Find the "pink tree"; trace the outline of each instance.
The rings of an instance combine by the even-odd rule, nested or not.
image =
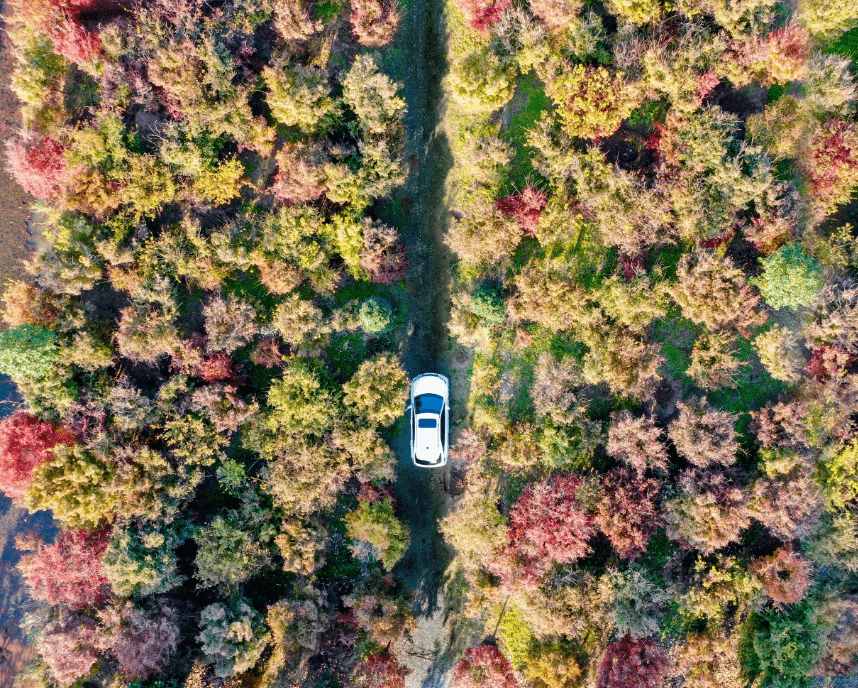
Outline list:
[[[21,410],[0,422],[0,491],[17,500],[22,497],[31,483],[33,472],[36,467],[53,458],[51,450],[59,444],[73,444],[74,438],[63,429],[49,422],[43,422]]]
[[[96,0],[32,0],[22,4],[25,21],[45,32],[53,44],[55,52],[76,64],[82,64],[97,55],[101,49],[101,40],[98,34],[87,30],[81,22],[81,13],[96,8]]]
[[[16,140],[10,143],[7,149],[8,170],[22,188],[31,195],[43,200],[50,200],[60,195],[64,189],[69,177],[64,154],[64,146],[51,138],[44,137],[40,139]]]
[[[135,608],[131,602],[113,605],[98,613],[102,625],[98,632],[97,644],[101,649],[110,653],[115,657],[126,677],[138,680],[147,678],[164,670],[175,652],[180,634],[175,611],[171,608],[163,606],[149,612]]]
[[[619,467],[609,472],[602,482],[603,494],[597,506],[596,523],[605,534],[621,558],[635,559],[644,552],[650,539],[662,521],[657,503],[660,492],[660,485],[656,480],[637,476],[633,470],[627,467]]]
[[[101,569],[102,560],[107,544],[107,534],[104,530],[93,533],[83,530],[63,530],[54,544],[47,545],[40,539],[19,540],[18,547],[33,550],[33,554],[23,556],[18,566],[35,599],[43,600],[52,605],[63,604],[73,609],[77,609],[90,605],[96,606],[102,604],[108,597],[110,590],[109,584]]]
[[[594,531],[591,517],[581,509],[576,498],[576,493],[581,481],[575,474],[562,474],[545,481],[530,484],[510,511],[510,527],[508,535],[514,549],[526,559],[541,559],[558,563],[571,563],[587,555],[591,549],[588,542]]]
[[[36,642],[37,648],[52,677],[60,687],[70,686],[80,678],[88,676],[98,660],[98,656],[93,645],[95,634],[94,624],[89,618],[74,615],[62,624],[56,622],[48,626]]]
[[[404,678],[411,672],[406,668],[402,667],[397,658],[388,652],[384,651],[367,657],[356,666],[351,679],[351,688],[405,688]]]
[[[454,688],[517,688],[518,684],[513,673],[513,669],[511,664],[498,648],[491,645],[481,645],[466,650],[463,659],[459,661],[454,670],[453,681]]]
[[[627,634],[618,641],[611,643],[606,650],[600,665],[597,688],[662,688],[670,664],[666,652],[657,646],[654,641],[647,639],[636,639]]]
[[[510,0],[460,0],[459,7],[468,19],[470,27],[475,31],[484,32],[489,32],[494,24],[498,21],[505,10],[509,8],[512,4]]]

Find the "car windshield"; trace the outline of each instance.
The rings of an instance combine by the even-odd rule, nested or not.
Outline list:
[[[415,398],[415,410],[417,414],[430,413],[439,414],[443,407],[443,399],[441,396],[432,394],[423,394]]]
[[[433,428],[437,427],[437,423],[436,419],[432,418],[422,418],[418,420],[418,428]]]

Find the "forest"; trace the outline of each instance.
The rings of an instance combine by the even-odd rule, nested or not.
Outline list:
[[[858,671],[858,50],[858,5],[814,0],[448,0],[444,5],[443,103],[436,133],[449,145],[444,236],[451,263],[445,349],[466,361],[467,394],[455,399],[448,503],[438,528],[448,548],[443,683],[456,688],[797,688]],[[409,255],[403,236],[407,199],[395,195],[416,173],[403,79],[414,49],[403,36],[403,20],[436,0],[22,0],[6,9],[22,128],[6,148],[6,167],[34,202],[32,214],[44,230],[24,278],[3,286],[0,373],[14,380],[22,403],[0,423],[0,490],[29,511],[49,510],[60,527],[56,538],[22,537],[19,571],[33,601],[23,628],[36,653],[17,676],[17,688],[400,688],[423,685],[402,646],[422,625],[402,561],[413,542],[394,485],[406,457],[394,451],[411,381],[403,357],[414,327],[412,276],[424,254]]]

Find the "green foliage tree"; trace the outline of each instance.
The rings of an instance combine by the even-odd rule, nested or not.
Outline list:
[[[351,408],[354,414],[372,424],[390,425],[402,415],[408,392],[408,378],[398,358],[391,354],[382,354],[363,362],[353,376],[343,387],[345,405]]]
[[[812,257],[806,254],[800,245],[794,243],[783,247],[761,261],[764,271],[760,277],[751,279],[750,282],[759,288],[763,297],[770,306],[777,309],[784,308],[796,309],[802,306],[810,306],[823,286],[824,275],[822,266]]]
[[[393,315],[392,307],[388,301],[379,297],[370,297],[361,303],[359,313],[359,317],[362,329],[368,334],[378,334],[386,332],[391,328]]]
[[[183,578],[178,572],[178,560],[174,550],[181,540],[179,531],[172,529],[161,529],[146,525],[129,525],[114,531],[108,544],[102,564],[102,568],[115,594],[123,597],[132,596],[140,597],[167,592],[182,583]]]
[[[336,405],[330,392],[323,388],[317,376],[303,363],[299,362],[289,366],[280,378],[273,382],[268,393],[268,403],[271,409],[268,418],[268,425],[273,432],[297,435],[304,434],[321,436],[331,427],[336,411]]]
[[[0,374],[7,375],[17,380],[44,378],[51,369],[57,364],[59,356],[55,333],[42,327],[23,324],[0,333]]]
[[[196,639],[200,642],[205,658],[214,665],[214,672],[218,677],[228,678],[242,674],[254,667],[269,644],[271,636],[261,615],[244,598],[237,598],[228,605],[218,602],[205,607],[200,614],[200,632]]]
[[[379,560],[386,570],[390,570],[403,557],[409,546],[411,540],[407,527],[394,515],[393,502],[390,497],[374,501],[364,501],[354,510],[348,513],[345,518],[346,533],[352,542],[349,546],[356,558],[363,560]]]
[[[278,66],[264,68],[263,77],[268,88],[266,100],[275,119],[279,122],[288,126],[295,126],[304,131],[311,131],[333,108],[334,104],[331,97],[327,74],[320,68],[292,62],[284,58]]]

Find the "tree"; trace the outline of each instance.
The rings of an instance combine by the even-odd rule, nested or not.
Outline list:
[[[452,62],[448,79],[450,97],[462,107],[471,109],[475,114],[492,112],[504,106],[513,96],[517,65],[508,55],[500,56],[493,51],[489,45],[483,45]],[[476,0],[475,9],[479,12],[484,9],[489,11],[485,14],[481,13],[476,16],[478,23],[493,23],[497,17],[496,10],[506,5],[507,0],[492,1]]]
[[[22,411],[18,411],[0,421],[0,491],[17,500],[23,497],[32,480],[34,470],[44,463],[53,459],[52,449],[60,444],[71,444],[75,442],[74,437],[64,429],[50,422],[42,421]]]
[[[472,30],[484,33],[489,33],[494,25],[498,22],[502,15],[511,5],[510,0],[460,0],[459,7],[463,14],[467,17],[469,25]]]
[[[367,578],[349,595],[342,599],[348,610],[347,621],[366,635],[368,641],[378,647],[396,645],[406,633],[416,629],[416,622],[412,611],[413,595],[393,574],[379,575],[374,574]]]
[[[561,642],[542,644],[536,653],[527,657],[527,664],[524,670],[525,677],[530,681],[535,688],[575,688],[580,684],[582,669],[572,651]]]
[[[97,632],[97,645],[115,657],[124,676],[133,680],[144,680],[167,669],[176,651],[180,636],[180,631],[175,610],[169,607],[161,606],[147,612],[135,607],[130,601],[116,603],[99,612],[100,627]]]
[[[529,484],[510,511],[509,539],[516,551],[527,559],[561,563],[572,563],[585,556],[591,551],[589,541],[594,532],[592,518],[579,506],[577,492],[582,482],[575,474],[557,474],[551,479]]]
[[[411,539],[407,528],[395,515],[393,509],[394,503],[391,497],[371,500],[362,500],[357,508],[346,515],[345,519],[346,533],[353,542],[349,546],[356,558],[360,560],[379,560],[388,572],[404,555],[410,545]]]
[[[389,425],[402,415],[408,392],[408,377],[397,357],[391,354],[381,354],[363,362],[350,380],[343,385],[344,402],[359,418],[364,418],[371,424]]]
[[[647,470],[666,472],[668,464],[667,452],[662,439],[662,430],[655,425],[655,419],[651,416],[634,417],[627,410],[612,414],[608,432],[607,452],[610,456],[623,462],[636,471],[641,478]]]
[[[816,529],[823,508],[821,491],[804,456],[784,449],[762,449],[761,454],[762,473],[751,483],[749,505],[751,515],[770,530],[777,537],[786,541],[809,536]]]
[[[444,242],[464,264],[474,266],[482,265],[491,266],[501,263],[513,253],[522,236],[521,226],[496,208],[479,207],[459,218],[453,218]]]
[[[16,139],[7,146],[7,163],[9,171],[13,177],[26,192],[39,199],[49,201],[54,199],[63,193],[70,177],[64,157],[64,146],[50,137],[43,137],[39,139],[22,140]]]
[[[679,477],[677,495],[665,503],[665,514],[668,537],[681,543],[684,547],[696,549],[707,555],[739,539],[741,532],[751,524],[745,495],[741,489],[735,485],[735,478],[729,472],[710,469],[687,469]]]
[[[401,665],[396,657],[387,651],[370,655],[356,665],[351,676],[350,688],[404,688],[405,684],[404,679],[411,671]]]
[[[709,632],[688,635],[683,643],[675,646],[672,653],[674,660],[673,675],[683,678],[686,688],[743,688],[746,684],[742,671],[736,639],[721,633],[715,635]]]
[[[506,215],[516,220],[524,231],[531,235],[535,233],[542,211],[548,201],[545,193],[531,186],[526,186],[522,192],[513,194],[496,202],[497,208]]]
[[[17,542],[19,549],[29,550],[34,553],[23,556],[18,566],[33,598],[55,605],[61,604],[73,609],[100,605],[105,602],[109,594],[109,586],[102,567],[102,562],[107,543],[106,531],[62,530],[53,544],[47,545],[40,539],[34,537]]]
[[[307,434],[321,436],[329,429],[335,416],[336,410],[332,396],[327,390],[323,389],[317,376],[304,363],[294,363],[285,370],[280,378],[273,382],[268,393],[268,404],[272,408],[267,420],[270,428],[273,432],[297,435]]]
[[[492,645],[482,645],[465,650],[464,657],[456,664],[453,674],[453,688],[517,688],[518,684],[513,672],[513,668],[509,661],[498,648]]]
[[[817,681],[811,674],[823,647],[824,635],[812,603],[806,602],[792,606],[784,611],[769,610],[756,616],[757,628],[752,627],[752,651],[755,661],[754,672],[761,680],[761,684],[779,688],[808,688]]]
[[[356,115],[361,127],[367,135],[375,136],[388,134],[400,127],[402,118],[406,111],[405,102],[398,94],[398,85],[381,72],[375,60],[369,55],[364,54],[357,57],[348,73],[342,81],[343,93],[343,100]]]
[[[817,212],[823,218],[838,206],[847,203],[852,199],[854,187],[858,185],[858,128],[853,122],[837,118],[830,120],[816,131],[806,151],[802,163],[810,185],[810,192],[815,201]]]
[[[497,288],[492,285],[485,284],[476,288],[473,293],[471,299],[470,307],[473,313],[489,326],[495,327],[503,324],[507,316],[507,310],[501,294]]]
[[[322,310],[311,301],[303,298],[296,294],[291,294],[277,306],[272,319],[272,324],[285,342],[298,352],[314,352],[320,350],[326,342],[324,319]]]
[[[217,351],[223,351],[228,354],[250,341],[258,333],[258,326],[256,320],[256,312],[250,304],[232,297],[225,299],[217,297],[207,303],[203,309],[207,339],[207,349],[212,352]]]
[[[760,291],[767,303],[773,308],[790,308],[795,309],[801,306],[809,306],[823,287],[823,268],[816,259],[806,254],[800,244],[790,244],[780,248],[771,255],[763,259],[763,274],[750,280]]]
[[[592,384],[606,383],[614,394],[633,399],[646,399],[652,397],[658,382],[661,378],[660,371],[664,358],[661,352],[661,347],[623,330],[613,330],[604,337],[600,334],[586,342],[590,349],[585,356],[583,369],[584,379]]]
[[[46,665],[52,678],[62,687],[70,686],[80,679],[89,675],[99,658],[95,648],[96,632],[93,621],[88,618],[78,615],[67,615],[63,621],[56,621],[47,625],[36,641],[38,651]]]
[[[253,668],[270,642],[270,634],[266,628],[261,615],[243,598],[237,597],[228,606],[222,603],[214,603],[204,608],[200,613],[200,632],[197,638],[207,661],[214,664],[215,674],[221,678],[230,678],[241,674]]]
[[[669,426],[668,433],[678,452],[694,465],[703,468],[712,464],[731,465],[736,462],[736,455],[739,447],[735,432],[736,416],[727,412],[714,409],[703,400],[677,403],[679,415]]]
[[[547,66],[556,72],[545,74],[546,92],[554,102],[566,131],[572,136],[589,139],[611,135],[619,128],[620,124],[638,104],[638,97],[631,86],[620,73],[613,73],[604,67],[595,67],[580,65],[557,64]]]
[[[351,25],[359,43],[367,47],[376,48],[387,45],[393,40],[398,29],[401,18],[394,1],[389,0],[351,0],[352,10],[350,16]]]
[[[632,638],[628,633],[620,639],[609,644],[600,664],[597,684],[597,688],[660,688],[664,683],[669,666],[668,656],[653,640]]]
[[[54,459],[37,466],[32,481],[24,496],[24,500],[30,510],[50,509],[58,520],[69,527],[96,528],[103,522],[111,520],[120,497],[113,488],[113,482],[117,472],[117,466],[96,456],[79,445],[69,445],[59,444],[54,449]]]
[[[319,651],[321,636],[325,629],[325,619],[320,608],[320,594],[313,588],[308,586],[300,591],[297,599],[283,599],[269,606],[266,618],[266,622],[271,632],[272,655],[266,665],[266,676],[276,675],[280,670],[305,666],[308,659]]]
[[[824,0],[806,0],[798,7],[798,15],[801,22],[817,39],[824,43],[831,43],[842,33],[850,30],[858,25],[858,11],[851,5],[838,5],[829,3]]]
[[[279,200],[289,203],[300,203],[314,201],[325,193],[325,173],[324,166],[328,158],[321,144],[286,142],[276,156],[277,172],[269,191]]]
[[[662,13],[661,6],[657,0],[609,0],[607,7],[611,13],[618,16],[623,19],[636,24],[655,24],[661,17]]]
[[[359,318],[362,329],[368,334],[379,334],[387,331],[392,327],[393,310],[388,300],[373,296],[362,302],[359,311]]]
[[[175,314],[170,310],[143,303],[135,302],[130,306],[122,310],[120,319],[115,336],[116,343],[119,353],[132,361],[154,364],[165,355],[171,355],[178,350],[180,343],[179,333],[175,321]]]
[[[531,321],[548,328],[556,332],[570,330],[586,318],[587,314],[581,307],[586,298],[580,286],[572,276],[550,271],[544,267],[536,264],[531,264],[515,276],[516,291],[508,303],[510,317],[514,322]]]
[[[759,298],[746,282],[742,271],[738,270],[730,259],[711,250],[694,253],[686,253],[681,257],[677,270],[678,282],[671,291],[672,296],[682,309],[683,316],[711,330],[734,329],[744,336],[748,336],[750,330],[763,324],[767,316],[759,310]]]
[[[98,55],[101,49],[101,42],[99,34],[86,30],[80,20],[81,13],[96,8],[96,0],[37,0],[22,6],[24,17],[28,24],[44,32],[53,44],[55,52],[75,64],[83,65]]]
[[[758,559],[753,563],[751,567],[760,579],[769,598],[778,605],[794,604],[802,600],[811,583],[811,570],[809,564],[801,555],[794,553],[790,546],[778,548],[772,555]]]
[[[569,28],[578,17],[583,4],[580,0],[532,0],[529,4],[531,12],[543,22],[551,33],[561,33]]]
[[[601,582],[610,585],[613,604],[611,615],[617,634],[624,635],[628,634],[636,638],[649,637],[658,634],[664,625],[664,613],[667,605],[671,600],[671,596],[663,587],[663,582],[651,580],[645,570],[633,565],[622,571],[611,569]]]
[[[271,563],[271,555],[269,548],[274,536],[274,529],[270,525],[256,523],[256,529],[241,511],[232,511],[223,516],[218,515],[208,524],[198,529],[194,537],[198,545],[196,558],[197,578],[202,588],[218,585],[228,589],[233,588],[258,573]]]
[[[774,325],[757,335],[753,342],[754,347],[761,362],[772,378],[791,384],[797,384],[801,379],[801,371],[804,366],[805,360],[801,352],[800,346],[793,332],[787,328],[780,325]]]
[[[54,367],[59,359],[55,333],[40,326],[20,325],[0,333],[0,374],[7,375],[14,380],[39,379],[45,377]]]
[[[102,569],[115,594],[124,597],[140,597],[167,592],[181,584],[184,579],[178,572],[178,558],[174,550],[183,536],[168,529],[159,529],[150,525],[129,525],[114,529],[102,559]]]
[[[660,492],[660,484],[651,478],[638,477],[629,467],[619,467],[607,473],[602,482],[602,495],[596,507],[595,524],[606,535],[621,558],[626,559],[636,559],[645,551],[649,540],[656,531],[661,520],[657,502]]]
[[[334,108],[326,71],[316,66],[306,65],[283,59],[280,64],[263,70],[263,77],[269,90],[266,99],[274,119],[288,126],[295,126],[304,131],[310,131],[318,125],[322,118]]]
[[[388,285],[403,279],[406,275],[410,267],[405,246],[396,230],[378,221],[374,221],[364,218],[363,223],[363,231],[364,241],[359,260],[360,267],[368,272],[372,281],[376,283]]]

